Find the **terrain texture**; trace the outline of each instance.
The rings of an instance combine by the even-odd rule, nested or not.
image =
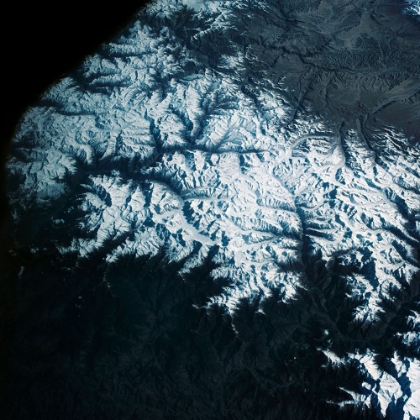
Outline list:
[[[79,68],[46,91],[39,102],[24,115],[15,136],[8,163],[8,191],[13,223],[5,268],[8,284],[20,300],[5,328],[13,338],[9,351],[11,385],[7,391],[9,416],[14,419],[352,419],[415,419],[420,417],[420,27],[418,3],[374,1],[169,1],[158,1],[147,6],[117,38],[86,59]]]

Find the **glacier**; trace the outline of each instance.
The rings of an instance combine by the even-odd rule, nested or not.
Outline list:
[[[324,267],[329,284],[339,281],[346,285],[345,297],[352,306],[349,323],[357,329],[360,340],[369,340],[377,325],[390,317],[388,307],[397,312],[410,305],[410,315],[394,336],[403,350],[382,357],[386,369],[379,368],[377,349],[338,351],[331,343],[316,349],[327,370],[352,365],[364,378],[357,391],[341,388],[347,399],[328,402],[341,408],[350,406],[370,408],[380,418],[414,419],[420,417],[420,342],[418,293],[420,225],[420,47],[420,26],[402,15],[392,19],[385,1],[317,2],[302,3],[266,1],[169,1],[151,2],[117,38],[86,59],[82,66],[46,91],[38,103],[23,116],[15,136],[8,164],[8,190],[14,220],[16,249],[37,249],[41,230],[50,225],[49,240],[61,259],[81,264],[105,250],[101,263],[113,267],[128,258],[152,258],[164,255],[167,266],[176,266],[180,277],[184,279],[211,261],[210,279],[225,284],[219,292],[194,307],[211,312],[215,305],[233,320],[244,301],[260,301],[259,313],[266,314],[265,303],[274,297],[280,304],[293,305],[312,289],[313,267]],[[71,223],[70,234],[63,239],[57,232]],[[102,282],[113,288],[105,274]]]

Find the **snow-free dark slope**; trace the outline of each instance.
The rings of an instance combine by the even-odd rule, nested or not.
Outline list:
[[[20,297],[14,319],[13,372],[9,394],[11,418],[66,418],[381,418],[411,419],[420,416],[419,291],[420,192],[420,24],[413,8],[378,0],[370,2],[180,1],[156,2],[146,8],[120,36],[86,59],[82,66],[47,91],[38,103],[25,114],[14,141],[8,165],[8,189],[14,220],[7,279]]]

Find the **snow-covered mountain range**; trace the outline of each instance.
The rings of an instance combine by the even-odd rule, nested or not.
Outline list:
[[[317,350],[326,362],[319,369],[344,369],[351,364],[363,377],[356,392],[338,384],[348,398],[332,404],[373,408],[378,417],[409,420],[420,417],[420,307],[414,297],[418,294],[420,222],[420,26],[403,14],[395,14],[384,1],[305,2],[168,0],[151,3],[118,38],[87,59],[80,68],[47,91],[37,105],[25,114],[17,131],[8,164],[10,201],[16,226],[16,249],[29,248],[34,255],[42,248],[37,234],[50,225],[49,241],[64,259],[87,260],[105,248],[104,263],[112,265],[124,258],[154,257],[163,253],[168,264],[177,264],[181,278],[209,261],[213,264],[210,277],[227,285],[198,309],[219,305],[232,318],[243,300],[263,302],[277,293],[279,303],[292,304],[311,288],[310,260],[336,274],[347,287],[346,297],[353,307],[350,321],[363,336],[389,316],[387,305],[397,310],[412,303],[403,327],[392,334],[407,351],[383,352],[386,370],[378,366],[378,351],[367,346],[338,353],[328,339]],[[62,228],[70,225],[71,235],[62,237]]]

